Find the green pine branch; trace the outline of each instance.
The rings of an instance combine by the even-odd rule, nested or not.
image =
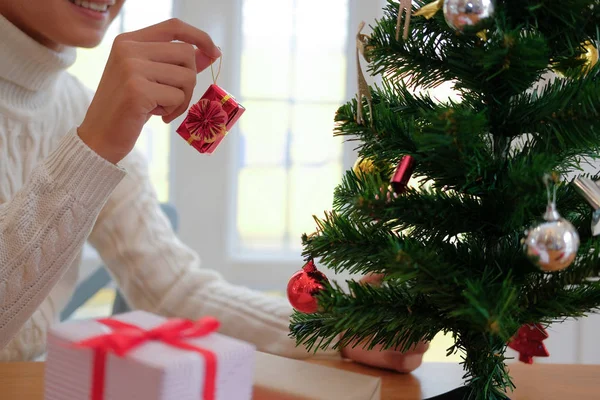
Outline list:
[[[600,84],[596,79],[596,75],[599,70],[600,65],[587,75],[577,80],[567,79],[557,79],[549,83],[544,87],[515,97],[512,101],[502,129],[516,135],[531,134],[533,150],[539,152],[557,153],[566,163],[574,156],[595,156],[600,149],[600,125],[597,120],[600,112]]]
[[[499,16],[512,26],[522,26],[526,29],[534,29],[542,33],[547,38],[553,49],[553,53],[557,53],[565,58],[572,58],[577,54],[573,51],[585,39],[596,34],[595,27],[598,23],[599,19],[598,1],[582,0],[566,0],[562,1],[544,0],[505,0],[500,3],[500,11]]]
[[[317,314],[294,313],[290,327],[292,334],[299,343],[311,350],[317,350],[317,348],[359,346],[370,349],[380,345],[383,349],[394,348],[406,350],[423,340],[430,341],[441,328],[443,324],[439,319],[434,317],[435,309],[429,306],[422,296],[415,297],[404,285],[391,284],[381,288],[349,281],[349,292],[346,292],[336,285],[326,287],[318,297],[322,311]]]
[[[570,317],[581,317],[600,307],[600,237],[593,237],[590,229],[592,209],[567,182],[557,186],[557,208],[578,230],[582,244],[577,258],[569,268],[548,275],[528,260],[521,243],[526,229],[540,222],[548,197],[541,178],[552,171],[568,177],[581,172],[585,159],[595,159],[600,149],[600,92],[597,79],[600,65],[584,74],[583,42],[599,37],[600,0],[497,0],[495,16],[485,31],[485,40],[471,32],[458,34],[447,25],[441,11],[432,18],[412,17],[410,39],[395,40],[398,1],[389,0],[369,39],[370,72],[381,75],[384,82],[371,88],[373,113],[368,112],[364,101],[351,100],[338,109],[335,134],[355,143],[361,157],[367,157],[376,165],[371,173],[348,171],[334,192],[333,210],[316,219],[316,232],[303,238],[304,254],[337,272],[357,274],[383,273],[386,281],[376,288],[349,281],[347,290],[334,282],[318,295],[320,311],[309,315],[297,313],[292,317],[291,332],[298,342],[312,349],[343,345],[406,349],[420,340],[432,338],[439,332],[451,333],[457,342],[448,351],[462,353],[471,399],[499,399],[513,386],[505,365],[506,344],[522,324],[559,322]],[[388,190],[392,171],[404,155],[412,155],[416,164],[411,188],[400,194]],[[415,92],[451,81],[461,100],[439,101],[428,94]],[[541,80],[549,71],[561,69],[569,77],[547,82]],[[367,122],[358,125],[355,118],[357,107],[364,109]],[[417,9],[430,1],[416,0],[412,3]]]

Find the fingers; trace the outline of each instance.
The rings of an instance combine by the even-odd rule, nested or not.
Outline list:
[[[170,110],[165,109],[161,110],[161,114],[154,114],[163,116],[165,121],[171,118],[173,119],[185,112],[191,100],[196,82],[196,72],[190,69],[176,65],[155,62],[146,62],[145,71],[147,79],[153,82],[178,88],[183,91],[185,96],[183,101],[177,108]]]
[[[425,353],[429,348],[429,342],[419,342],[415,347],[408,350],[409,353]]]
[[[401,353],[397,351],[385,351],[382,358],[384,364],[385,364],[383,368],[394,370],[401,373],[409,373],[413,371],[419,367],[422,363],[423,359],[423,353]]]
[[[191,44],[183,43],[140,42],[130,42],[132,48],[127,51],[133,51],[135,57],[159,63],[164,63],[187,68],[192,71],[196,72],[196,54],[197,50]]]
[[[207,33],[177,19],[171,19],[160,23],[137,31],[121,34],[116,40],[120,40],[146,42],[166,42],[179,41],[194,45],[203,53],[210,58],[215,59],[221,56],[221,52]]]
[[[379,286],[383,282],[384,276],[385,275],[381,274],[369,273],[361,279],[360,283],[371,284],[369,285]]]
[[[217,60],[206,55],[201,51],[200,50],[196,50],[195,54],[196,70],[198,73],[201,72],[207,68],[213,63]]]
[[[372,350],[367,350],[361,347],[363,346],[361,345],[354,346],[356,347],[349,346],[342,349],[342,355],[343,357],[351,359],[356,362],[379,368],[389,369],[389,364],[387,360],[382,356],[381,346],[377,346]]]
[[[200,50],[189,44],[172,42],[168,43],[156,42],[143,42],[121,41],[115,43],[116,51],[122,53],[122,57],[133,57],[151,61],[176,65],[188,68],[198,73],[202,71],[212,64],[216,59],[209,57]]]
[[[414,370],[420,366],[423,359],[423,355],[430,345],[424,341],[417,344],[417,345],[405,352],[392,349],[382,350],[382,345],[377,345],[371,350],[364,349],[361,343],[355,347],[346,347],[342,349],[342,353],[343,357],[349,358],[357,362],[379,368],[397,371],[403,373],[408,373]]]
[[[429,342],[419,342],[408,350],[404,352],[396,350],[386,350],[382,352],[382,356],[383,362],[387,365],[383,368],[391,369],[403,373],[407,373],[411,372],[420,366],[422,362],[424,353],[426,352],[429,347]]]
[[[144,86],[143,91],[146,95],[145,96],[151,104],[147,105],[147,109],[157,111],[163,109],[168,113],[173,113],[175,109],[179,109],[181,105],[185,103],[186,96],[183,90],[168,85],[147,81],[143,83]],[[184,107],[187,108],[187,103]]]
[[[208,56],[199,49],[197,49],[191,44],[175,42],[166,43],[156,42],[134,42],[139,49],[140,55],[152,61],[173,64],[189,68],[198,73],[203,71],[218,59]]]

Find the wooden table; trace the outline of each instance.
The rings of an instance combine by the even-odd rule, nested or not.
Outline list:
[[[566,399],[581,400],[600,399],[600,366],[538,364],[531,366],[520,364],[513,364],[511,369],[514,380],[518,388],[510,397],[514,400],[562,400]],[[402,375],[361,366],[354,363],[341,361],[318,361],[319,364],[365,374],[383,377],[383,400],[417,400],[443,393],[460,385],[462,373],[461,367],[455,364],[441,363],[426,363],[411,375]],[[44,363],[0,363],[0,399],[5,400],[43,400],[43,383]]]

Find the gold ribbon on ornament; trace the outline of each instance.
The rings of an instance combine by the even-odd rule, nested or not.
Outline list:
[[[400,35],[400,27],[402,22],[402,18],[404,14],[403,40],[408,40],[409,29],[412,11],[412,0],[400,0],[399,5],[397,21],[396,28],[396,36],[395,38],[398,42]]]
[[[360,61],[360,53],[364,51],[364,37],[366,36],[361,33],[365,25],[365,21],[361,21],[356,38],[356,61],[358,80],[357,107],[357,111],[356,120],[358,124],[363,124],[364,120],[363,115],[362,98],[366,98],[369,110],[369,114],[371,119],[371,126],[373,122],[372,99],[370,89],[363,73]]]
[[[214,132],[212,128],[210,131],[212,135],[210,138],[205,138],[203,142],[206,143],[211,144],[209,143],[214,143],[221,134],[224,136],[228,134],[228,130],[227,132],[224,125],[218,132]],[[197,133],[191,133],[189,139],[188,137],[187,143],[191,146],[194,141],[198,141],[203,138],[201,136],[196,134]]]
[[[228,100],[232,98],[233,97],[229,94],[228,94],[222,98],[221,101],[221,105],[224,105]]]
[[[214,132],[212,128],[210,131],[212,135],[210,138],[205,138],[203,142],[206,143],[211,144],[209,143],[214,143],[221,134],[224,136],[228,134],[228,130],[227,132],[224,125],[218,132]],[[201,136],[196,134],[197,133],[191,133],[189,139],[188,137],[187,143],[191,146],[194,141],[198,141],[203,138]]]
[[[443,8],[443,4],[444,0],[437,0],[424,6],[417,10],[413,15],[416,16],[422,16],[426,18],[426,19],[430,19],[434,17],[437,12]]]

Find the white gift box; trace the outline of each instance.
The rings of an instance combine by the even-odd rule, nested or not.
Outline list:
[[[206,359],[200,352],[181,349],[152,339],[135,348],[122,357],[109,352],[106,357],[103,400],[203,400],[206,368]],[[109,327],[95,320],[63,323],[52,327],[48,335],[48,353],[45,371],[44,400],[90,400],[94,373],[94,350],[90,348],[80,348],[74,345],[84,340],[114,332]],[[185,343],[207,350],[215,354],[217,361],[214,400],[250,400],[252,396],[253,374],[255,363],[255,349],[253,345],[216,333],[212,333],[204,337],[184,339]],[[136,311],[113,317],[116,319],[149,331],[168,320],[147,312]]]

